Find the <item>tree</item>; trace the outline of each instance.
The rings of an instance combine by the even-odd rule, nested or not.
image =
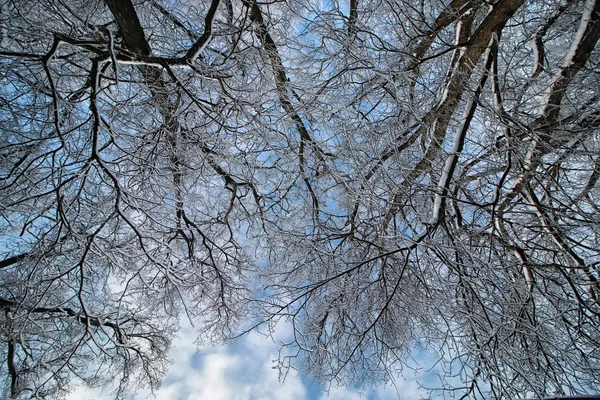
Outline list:
[[[422,347],[438,356],[444,389],[466,397],[510,398],[587,393],[599,385],[599,237],[600,113],[597,42],[600,37],[600,5],[595,1],[389,1],[262,3],[252,0],[211,2],[22,0],[3,4],[0,22],[3,85],[0,89],[2,257],[0,265],[4,383],[8,396],[40,397],[64,395],[73,376],[90,385],[118,379],[120,397],[137,380],[156,388],[168,363],[168,347],[180,314],[200,323],[200,340],[231,338],[239,333],[239,323],[259,319],[256,326],[286,320],[293,324],[295,356],[281,360],[284,366],[299,362],[321,380],[348,382],[379,381],[406,367],[412,349]]]
[[[226,332],[243,312],[248,253],[238,243],[244,223],[254,217],[259,199],[242,158],[233,158],[245,149],[225,146],[229,131],[243,129],[242,115],[231,127],[220,121],[245,110],[234,96],[218,100],[210,92],[220,84],[223,66],[200,72],[206,62],[193,64],[198,52],[169,60],[153,56],[135,8],[128,2],[60,2],[22,2],[4,5],[8,48],[4,53],[3,71],[2,202],[4,257],[2,264],[3,339],[7,389],[11,396],[52,397],[61,395],[73,375],[90,384],[102,383],[101,378],[120,380],[118,395],[140,377],[152,387],[157,387],[168,363],[167,350],[182,306],[192,319],[198,315],[209,320],[207,327]],[[148,21],[164,19],[162,6],[151,4],[139,13]],[[203,47],[210,37],[210,25],[205,31],[190,48]],[[211,84],[188,85],[186,81],[203,75]],[[158,28],[156,47],[170,51]],[[187,65],[184,71],[171,71],[169,63]],[[162,33],[176,27],[173,21],[167,20]],[[234,85],[226,93],[238,91]]]

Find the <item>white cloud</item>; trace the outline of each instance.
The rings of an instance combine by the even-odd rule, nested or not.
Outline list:
[[[104,391],[98,388],[92,389],[86,388],[82,386],[78,386],[67,396],[67,400],[89,400],[98,399],[109,398],[109,394],[110,390],[108,391]]]
[[[416,379],[408,379],[405,377],[398,377],[395,381],[393,385],[391,384],[379,387],[373,391],[375,399],[382,400],[415,400],[423,398],[429,398],[429,394],[425,389],[421,388]]]
[[[171,354],[174,362],[163,382],[163,386],[155,393],[157,400],[199,400],[203,399],[220,400],[299,400],[316,399],[315,395],[310,395],[296,370],[290,370],[285,380],[281,382],[279,371],[273,368],[277,359],[281,341],[289,338],[291,332],[288,326],[279,326],[271,338],[254,332],[244,336],[235,346],[211,347],[198,348],[194,343],[196,336],[192,327],[186,326],[179,331],[179,338],[175,339]],[[320,395],[320,400],[347,400],[370,399],[380,400],[405,399],[415,400],[427,396],[427,392],[418,385],[416,377],[407,376],[396,378],[395,385],[388,384],[361,392],[342,387],[331,387],[329,391]],[[109,388],[92,390],[79,387],[68,396],[68,400],[98,400],[111,399]],[[140,391],[136,399],[147,399],[151,393],[147,391]]]
[[[268,400],[273,399],[294,400],[307,398],[307,392],[296,371],[291,371],[284,382],[279,380],[279,371],[273,368],[273,362],[278,356],[280,332],[275,335],[275,339],[256,333],[252,333],[246,336],[235,346],[214,348],[202,348],[199,353],[194,343],[195,337],[192,327],[183,327],[180,333],[180,338],[176,340],[171,354],[174,362],[160,390],[156,392],[157,399],[194,400],[200,399],[223,400]]]
[[[328,392],[322,394],[321,400],[358,400],[363,398],[360,393],[352,391],[342,387],[331,388]]]
[[[393,383],[382,384],[369,390],[358,391],[349,389],[344,387],[332,387],[329,391],[322,394],[319,400],[355,400],[364,399],[387,400],[415,400],[423,398],[429,398],[429,393],[419,385],[416,378],[408,379],[399,375]]]

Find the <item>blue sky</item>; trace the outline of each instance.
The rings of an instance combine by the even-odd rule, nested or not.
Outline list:
[[[278,359],[279,343],[291,334],[288,326],[280,326],[271,338],[255,332],[251,333],[242,338],[235,345],[197,348],[194,342],[196,335],[192,326],[183,326],[170,354],[173,362],[160,390],[155,393],[157,400],[268,400],[272,399],[283,400],[352,400],[356,399],[383,400],[401,399],[414,400],[424,397],[428,398],[425,390],[419,388],[414,376],[396,379],[395,385],[384,385],[361,392],[341,387],[332,387],[326,393],[323,386],[301,375],[295,370],[290,370],[285,380],[281,381],[278,370],[274,368]],[[111,399],[111,388],[88,389],[78,386],[66,399],[71,400],[94,400]],[[150,392],[141,389],[135,400],[149,398]]]

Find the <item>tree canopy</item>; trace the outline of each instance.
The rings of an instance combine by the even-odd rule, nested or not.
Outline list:
[[[261,2],[254,0],[3,0],[0,7],[0,339],[2,390],[12,398],[53,398],[65,395],[75,380],[93,386],[116,381],[120,398],[139,384],[157,388],[169,365],[168,349],[181,317],[197,322],[199,341],[224,341],[255,328],[287,321],[295,332],[281,367],[300,366],[318,379],[356,385],[382,381],[406,367],[414,348],[436,355],[445,392],[468,398],[517,398],[585,394],[600,386],[600,48],[600,0],[352,0],[348,2],[307,0]]]

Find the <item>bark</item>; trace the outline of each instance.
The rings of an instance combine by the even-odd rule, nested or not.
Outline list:
[[[542,124],[546,127],[551,127],[556,123],[560,112],[561,103],[566,93],[566,91],[573,78],[586,64],[592,51],[595,47],[600,37],[600,1],[594,0],[587,0],[584,8],[584,12],[574,41],[571,46],[559,71],[555,74],[554,78],[545,93],[540,109],[540,119],[533,124],[538,126]]]
[[[0,269],[2,269],[8,267],[26,259],[27,258],[29,254],[27,253],[23,253],[25,254],[21,254],[7,258],[1,261],[0,262]]]
[[[130,0],[106,0],[106,3],[114,17],[124,42],[127,48],[136,53],[141,55],[148,56],[151,54],[151,50],[146,38],[135,8]]]
[[[189,50],[186,55],[189,62],[193,62],[206,47],[210,41],[212,37],[212,27],[216,12],[219,6],[220,0],[212,0],[211,5],[205,18],[204,32],[200,37],[193,45]]]
[[[470,10],[475,6],[476,1],[470,0],[453,0],[440,14],[435,20],[431,29],[425,32],[423,37],[415,48],[412,55],[414,59],[406,69],[409,70],[413,69],[417,64],[422,62],[423,57],[437,36],[447,27],[461,18],[461,16]]]
[[[428,171],[432,163],[439,153],[451,118],[467,86],[470,77],[481,56],[490,45],[493,38],[498,36],[507,22],[522,5],[525,0],[503,0],[498,2],[482,22],[464,47],[457,50],[458,54],[457,60],[449,72],[449,78],[438,105],[424,118],[424,125],[429,125],[432,132],[430,143],[422,158],[406,176],[402,185],[402,189],[396,193],[392,199],[390,208],[384,220],[383,227],[387,227],[392,218],[400,209],[405,189],[413,184],[415,179],[423,173]],[[463,38],[459,30],[458,41]]]
[[[356,34],[357,29],[356,22],[357,24],[358,12],[358,0],[350,0],[350,7],[348,21],[348,35],[352,37]]]
[[[529,179],[538,166],[541,156],[553,148],[549,145],[553,139],[552,135],[561,109],[561,104],[567,89],[573,78],[585,65],[600,38],[600,1],[587,0],[577,33],[564,60],[562,65],[555,74],[549,86],[546,90],[540,106],[539,117],[532,123],[533,137],[527,153],[522,163],[524,171],[520,174],[513,186],[498,205],[499,217],[509,204],[523,189]]]

